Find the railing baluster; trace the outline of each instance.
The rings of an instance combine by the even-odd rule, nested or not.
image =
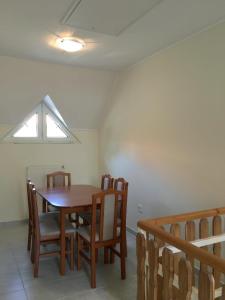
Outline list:
[[[147,284],[149,293],[147,299],[156,300],[157,300],[158,290],[158,278],[157,280],[158,274],[158,270],[159,264],[158,260],[159,254],[159,247],[157,242],[152,240],[148,242],[148,256],[149,272],[149,276]]]
[[[199,237],[202,238],[207,238],[209,235],[209,226],[208,219],[206,218],[204,218],[200,220],[199,225]],[[207,271],[208,269],[207,265],[201,263],[200,265],[200,269],[203,270]],[[208,251],[208,246],[204,246],[206,247],[203,247],[201,248],[207,251]]]
[[[222,220],[220,216],[217,216],[213,218],[213,223],[212,221],[213,227],[213,235],[218,235],[222,233]],[[215,282],[215,288],[218,288],[220,285],[221,274],[220,272],[213,269],[213,273]],[[221,243],[218,243],[213,245],[213,252],[215,256],[221,257]]]
[[[154,240],[158,243],[159,247],[159,248],[164,246],[165,244],[165,242],[161,240],[156,237],[154,237]],[[165,231],[165,227],[163,225],[159,227],[161,228],[161,229]]]
[[[180,236],[180,226],[177,222],[176,224],[172,224],[170,227],[170,233],[174,236],[179,238]],[[179,266],[180,255],[179,254],[175,254],[177,255],[174,255],[174,271],[177,275],[178,274],[178,270]]]
[[[199,294],[198,299],[201,300],[214,300],[215,298],[215,282],[212,274],[210,274],[207,272],[203,270],[201,270],[199,276]]]
[[[178,277],[179,283],[178,300],[191,300],[192,286],[192,268],[190,262],[185,259],[186,258],[181,258],[179,264],[179,279]]]
[[[174,264],[173,255],[171,251],[166,248],[163,250],[162,261],[163,280],[163,300],[173,300],[173,287],[174,269]]]
[[[196,239],[195,224],[195,222],[193,221],[188,221],[187,223],[186,221],[185,228],[185,239],[188,241],[192,241]],[[187,258],[190,262],[192,267],[192,282],[195,287],[195,275],[194,260],[191,256],[190,258],[187,254]]]
[[[144,236],[142,233],[138,233],[136,239],[136,244],[137,264],[137,300],[144,300],[146,299],[145,294],[145,270],[146,249],[146,241]]]

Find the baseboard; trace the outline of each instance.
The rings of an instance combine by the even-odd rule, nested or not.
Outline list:
[[[137,233],[138,232],[134,229],[128,226],[126,227],[127,231],[128,232],[135,236],[136,238]]]
[[[25,224],[28,222],[28,219],[23,219],[25,220],[10,221],[6,221],[4,222],[0,221],[0,228],[14,226],[18,225]]]

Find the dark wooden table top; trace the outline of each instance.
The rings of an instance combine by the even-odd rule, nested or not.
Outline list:
[[[46,200],[52,205],[60,208],[61,207],[80,207],[91,206],[92,204],[92,195],[101,192],[101,189],[90,185],[72,185],[69,187],[61,187],[49,189],[46,188],[37,190],[37,193]]]

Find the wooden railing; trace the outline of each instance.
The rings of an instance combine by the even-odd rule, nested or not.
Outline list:
[[[223,284],[225,271],[225,261],[223,258],[223,251],[222,242],[225,242],[224,223],[225,208],[212,209],[183,214],[164,217],[148,220],[142,220],[138,222],[139,233],[137,235],[137,277],[138,281],[137,290],[137,300],[187,300],[196,299],[203,300],[212,300],[216,299],[225,300],[225,288]]]

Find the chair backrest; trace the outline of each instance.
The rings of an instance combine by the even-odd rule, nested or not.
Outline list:
[[[28,211],[29,221],[33,226],[32,221],[32,207],[31,194],[32,184],[30,179],[27,179],[26,183],[27,193],[28,207]]]
[[[47,188],[56,187],[72,186],[71,185],[71,174],[69,173],[67,173],[60,171],[48,174],[47,175]],[[67,183],[66,181],[67,178]]]
[[[32,208],[33,224],[33,228],[36,240],[39,241],[40,237],[40,229],[39,216],[38,211],[37,198],[35,186],[32,183],[31,192],[31,198]]]
[[[117,191],[123,191],[125,194],[126,199],[125,204],[126,205],[124,209],[126,213],[127,210],[127,204],[128,188],[128,182],[123,178],[116,178],[114,182],[114,190]],[[121,195],[119,195],[118,201],[119,199],[118,210],[118,215],[121,220],[122,217],[122,213],[123,215],[121,204]],[[126,223],[126,214],[125,215],[125,225]]]
[[[99,193],[92,196],[92,215],[91,234],[91,238],[93,243],[96,236],[97,231],[99,235],[99,240],[100,242],[112,240],[112,241],[117,239],[118,219],[118,208],[119,196],[121,196],[121,204],[122,216],[125,216],[126,200],[126,196],[125,192],[117,192],[111,189],[111,190],[104,192]],[[97,209],[100,205],[100,218],[98,226],[97,221],[96,215]],[[122,217],[121,226],[125,226],[125,218]]]
[[[101,190],[105,191],[113,188],[114,177],[113,179],[111,176],[112,175],[106,174],[104,175],[102,175],[101,182]]]
[[[128,192],[128,182],[123,178],[117,178],[116,180],[115,178],[114,185],[114,190],[117,191],[124,191]]]

